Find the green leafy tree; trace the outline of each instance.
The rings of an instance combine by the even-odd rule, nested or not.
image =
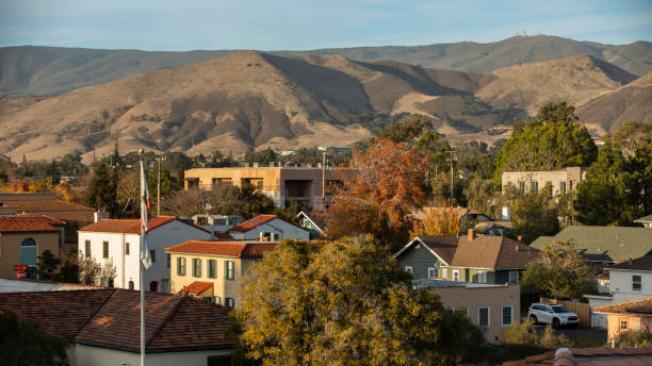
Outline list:
[[[0,358],[2,365],[9,366],[19,366],[23,365],[38,366],[65,366],[70,365],[66,351],[67,343],[65,339],[44,334],[37,324],[31,321],[18,319],[13,313],[0,311]]]
[[[100,211],[108,209],[112,206],[114,192],[112,188],[112,181],[108,166],[103,162],[96,165],[89,185],[86,192],[86,203]]]
[[[516,126],[512,136],[503,146],[498,156],[494,176],[494,184],[499,185],[503,171],[519,171],[550,170],[573,166],[588,166],[596,159],[597,149],[587,129],[577,122],[577,118],[574,114],[574,108],[563,103],[561,104],[550,104],[541,108],[536,121]]]
[[[453,313],[444,309],[437,295],[427,290],[413,290],[409,282],[409,277],[386,252],[369,238],[354,240],[344,240],[339,243],[315,244],[286,241],[282,242],[276,251],[268,255],[246,275],[242,296],[242,308],[235,314],[242,328],[242,339],[249,357],[268,365],[417,365],[452,364],[472,345],[482,344],[482,335],[461,313]]]
[[[628,330],[619,334],[615,341],[616,346],[620,348],[633,348],[652,347],[652,334],[645,330]]]
[[[522,236],[524,242],[529,243],[533,241],[540,236],[547,235],[554,235],[558,233],[560,229],[557,207],[550,194],[551,186],[546,186],[541,192],[527,194],[513,200],[511,205],[512,209],[512,217],[515,233]]]
[[[57,257],[49,250],[45,250],[38,258],[39,259],[37,273],[38,271],[38,278],[41,280],[50,281],[55,279],[58,269],[61,264],[61,259]]]
[[[571,345],[570,341],[564,334],[556,334],[550,325],[548,325],[544,328],[543,335],[538,331],[533,320],[529,318],[526,318],[520,323],[513,324],[504,331],[502,341],[504,344],[511,345],[517,345],[535,347],[545,349],[556,349],[560,347],[567,347]]]
[[[546,297],[563,298],[580,298],[585,294],[594,290],[593,279],[593,273],[582,256],[574,247],[571,241],[567,242],[555,241],[545,246],[538,261],[529,264],[523,273],[522,284],[522,293]]]

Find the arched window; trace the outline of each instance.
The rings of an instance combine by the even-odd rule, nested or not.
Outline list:
[[[130,279],[128,286],[129,286],[129,290],[134,290],[134,282],[131,280]]]
[[[28,265],[28,270],[26,276],[29,279],[36,279],[37,259],[37,243],[33,238],[29,237],[22,240],[20,248],[20,260],[22,265]]]

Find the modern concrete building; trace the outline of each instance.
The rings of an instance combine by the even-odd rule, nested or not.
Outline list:
[[[585,168],[581,167],[570,167],[559,170],[545,171],[517,171],[503,172],[501,185],[504,193],[509,185],[518,190],[521,194],[532,193],[537,193],[549,183],[552,187],[552,192],[554,196],[573,192],[577,186],[585,177]]]
[[[287,207],[292,201],[313,208],[320,208],[329,204],[331,198],[329,194],[335,186],[341,185],[344,180],[354,174],[354,170],[346,168],[330,168],[326,169],[318,168],[282,167],[230,167],[228,168],[196,168],[185,171],[185,189],[197,188],[209,190],[217,184],[230,184],[240,187],[249,184],[275,201],[278,207]],[[326,194],[323,193],[325,188]]]
[[[413,281],[413,287],[418,288],[428,288],[439,295],[443,305],[448,309],[461,311],[465,313],[471,322],[482,329],[487,340],[494,343],[499,341],[505,328],[520,322],[520,286],[516,284],[504,285],[476,284],[464,282],[426,279]]]
[[[17,278],[15,266],[20,265],[27,266],[27,270],[24,274],[26,279],[37,279],[38,258],[44,251],[48,250],[57,257],[61,254],[64,236],[64,222],[48,216],[40,215],[0,215],[0,278]]]
[[[166,252],[171,256],[171,293],[180,292],[200,298],[208,302],[222,304],[228,308],[234,308],[240,306],[240,291],[242,284],[242,278],[250,265],[261,259],[264,254],[273,251],[276,247],[276,243],[262,242],[225,242],[192,240],[166,248]]]

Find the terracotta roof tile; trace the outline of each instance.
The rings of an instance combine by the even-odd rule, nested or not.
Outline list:
[[[190,284],[182,288],[181,292],[191,295],[198,296],[205,292],[213,287],[213,285],[211,282],[195,281]]]
[[[65,223],[53,217],[42,215],[0,215],[0,232],[23,232],[46,231],[60,231]]]
[[[79,229],[80,232],[99,232],[140,234],[140,219],[101,219],[99,222],[87,225]],[[148,232],[173,221],[177,218],[173,216],[160,216],[149,219],[148,224]]]
[[[0,309],[13,312],[21,318],[34,320],[49,334],[63,337],[75,343],[134,352],[139,352],[139,323],[140,309],[138,292],[114,289],[98,289],[92,290],[15,293],[0,294]],[[209,349],[224,349],[233,347],[234,339],[230,331],[233,323],[228,317],[226,309],[219,305],[209,304],[186,297],[155,293],[147,293],[145,298],[146,322],[146,339],[148,352],[164,352]]]
[[[639,315],[652,316],[652,297],[648,297],[642,299],[632,300],[604,306],[595,307],[593,311],[596,313],[629,314],[634,314]]]
[[[556,351],[550,351],[539,355],[531,356],[519,360],[503,362],[502,366],[544,366],[556,364],[574,366],[646,366],[652,364],[652,348],[648,347],[646,348],[573,348],[567,349],[561,348]]]
[[[237,225],[233,229],[234,231],[241,232],[246,232],[256,228],[257,227],[273,220],[278,217],[275,215],[258,215]]]
[[[276,243],[246,242],[231,242],[209,241],[192,240],[171,246],[166,248],[166,252],[175,253],[185,253],[200,254],[235,257],[260,257],[266,253],[273,251],[276,247]]]

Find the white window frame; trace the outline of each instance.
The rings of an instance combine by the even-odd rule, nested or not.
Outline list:
[[[480,327],[482,329],[489,329],[491,324],[490,318],[491,318],[490,312],[491,310],[490,306],[482,306],[478,308],[478,327]],[[484,327],[481,323],[481,317],[480,313],[482,309],[487,309],[487,325],[485,326]]]
[[[511,283],[519,283],[520,279],[520,275],[519,271],[515,270],[513,271],[509,271],[508,274],[508,282]],[[514,274],[516,275],[514,276],[511,275]],[[514,277],[516,278],[514,279],[513,277]]]
[[[487,282],[487,272],[485,271],[480,271],[476,273],[477,279],[477,283],[484,284],[488,283]]]
[[[412,274],[413,274],[413,267],[411,266],[405,266],[404,268],[405,272]]]
[[[512,325],[514,322],[514,310],[513,305],[505,305],[501,306],[501,326],[506,327]],[[509,308],[510,310],[510,322],[508,323],[504,323],[504,310],[505,308]]]
[[[641,275],[632,275],[632,291],[636,291],[637,292],[642,291],[642,279],[643,279]],[[639,281],[636,282],[633,278],[638,277]],[[635,287],[635,286],[637,283],[639,287],[637,290]]]
[[[621,331],[627,331],[628,329],[628,320],[626,319],[619,319],[619,328],[617,328]],[[623,326],[624,323],[624,328]]]
[[[436,276],[436,269],[433,267],[428,267],[427,270],[428,278],[435,278]]]
[[[453,277],[452,280],[455,281],[459,281],[460,275],[460,271],[458,270],[453,270],[452,273]]]

